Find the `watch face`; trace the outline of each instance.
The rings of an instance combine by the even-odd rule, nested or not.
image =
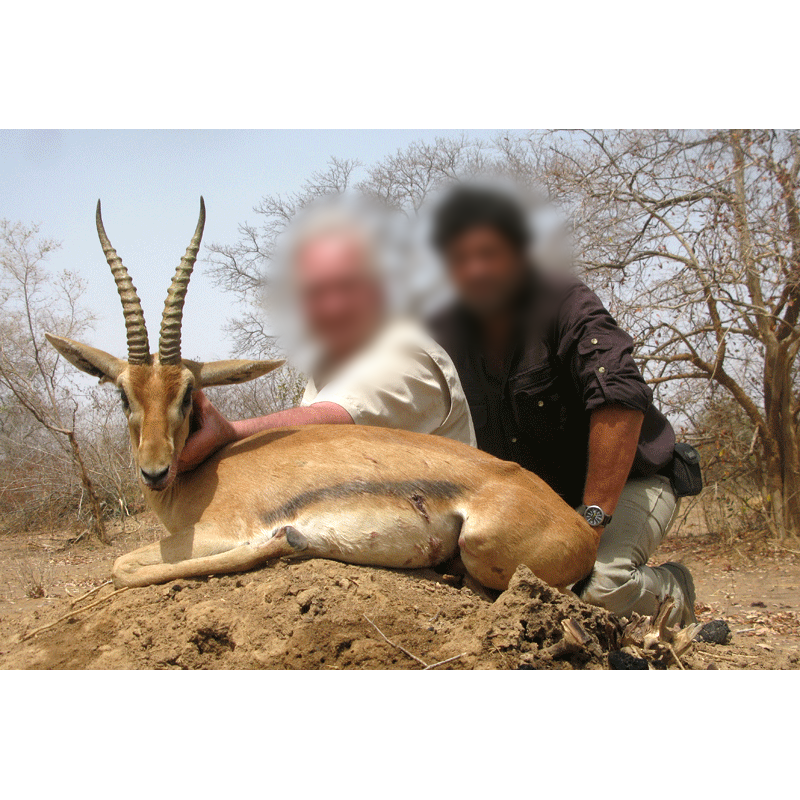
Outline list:
[[[605,517],[603,510],[598,506],[590,506],[585,509],[584,515],[586,520],[590,526],[595,527],[601,526]]]

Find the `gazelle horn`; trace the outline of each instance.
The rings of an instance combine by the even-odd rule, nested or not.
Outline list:
[[[128,354],[128,363],[133,364],[150,364],[150,356],[148,338],[143,311],[140,300],[127,270],[111,244],[104,229],[101,214],[101,203],[98,199],[96,214],[96,224],[99,237],[105,256],[113,274],[122,303],[127,334]]]
[[[165,304],[160,332],[159,349],[159,360],[161,364],[181,364],[181,330],[183,309],[188,285],[201,242],[205,220],[205,210],[204,201],[201,195],[200,202],[200,213],[196,229],[189,246],[176,271],[171,284]]]

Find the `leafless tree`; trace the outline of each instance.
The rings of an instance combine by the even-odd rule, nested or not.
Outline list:
[[[67,457],[79,479],[90,509],[95,533],[102,542],[109,542],[99,500],[76,433],[76,421],[80,412],[78,394],[55,351],[45,342],[44,333],[50,332],[69,337],[80,336],[91,323],[91,317],[79,303],[84,286],[78,277],[68,272],[53,276],[44,266],[47,256],[60,245],[39,235],[39,228],[1,220],[0,225],[0,369],[0,386],[7,404],[13,407],[16,419],[35,423],[33,430],[45,431],[50,440],[57,444],[56,452]],[[26,460],[17,459],[10,465],[26,482],[35,476]],[[29,454],[51,456],[43,447],[41,437],[33,437],[27,442]]]
[[[321,198],[354,189],[364,196],[376,199],[412,216],[419,211],[431,193],[444,184],[470,175],[490,174],[497,170],[498,147],[489,142],[460,136],[449,138],[437,138],[434,143],[417,142],[367,168],[356,160],[331,158],[326,169],[314,172],[298,191],[288,195],[266,195],[254,208],[260,224],[243,223],[239,227],[239,239],[234,245],[214,243],[208,247],[210,269],[217,286],[232,293],[242,305],[242,312],[231,324],[229,330],[239,354],[263,357],[279,355],[276,338],[264,314],[264,292],[269,290],[270,263],[274,255],[277,240],[297,213]]]
[[[596,284],[613,282],[617,311],[639,340],[638,356],[651,384],[670,387],[662,396],[697,401],[718,385],[746,415],[754,434],[749,448],[756,460],[759,482],[771,530],[778,538],[800,535],[800,456],[798,442],[797,356],[800,345],[800,219],[798,212],[800,145],[795,131],[679,131],[655,130],[532,135],[526,139],[528,148],[549,153],[548,173],[554,195],[574,220],[577,260]],[[678,390],[692,387],[688,397]]]

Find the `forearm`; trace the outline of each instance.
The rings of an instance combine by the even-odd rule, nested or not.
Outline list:
[[[235,434],[236,440],[241,440],[259,432],[276,428],[318,424],[353,424],[353,419],[345,409],[337,404],[329,402],[322,402],[303,407],[288,409],[261,417],[230,422]]]
[[[636,452],[644,416],[642,412],[618,406],[603,406],[593,412],[590,419],[588,470],[584,493],[584,504],[600,506],[609,516],[613,514],[630,472]]]

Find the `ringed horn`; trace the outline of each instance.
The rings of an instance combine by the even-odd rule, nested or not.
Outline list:
[[[159,341],[159,363],[166,365],[181,364],[181,331],[183,308],[190,278],[197,256],[202,238],[205,221],[205,210],[204,201],[201,195],[199,217],[195,232],[185,254],[176,270],[168,294],[163,313]]]
[[[110,242],[104,228],[101,215],[101,203],[98,199],[96,214],[96,225],[101,245],[115,280],[122,303],[127,334],[128,354],[128,364],[151,364],[148,338],[143,311],[140,300],[128,272]]]
[[[180,364],[181,329],[183,308],[190,278],[199,250],[205,222],[205,209],[203,197],[201,195],[199,220],[190,244],[175,273],[168,294],[163,313],[159,344],[159,360],[161,364]],[[111,244],[105,231],[101,214],[101,203],[98,199],[96,214],[96,225],[101,244],[108,263],[112,271],[122,303],[127,333],[128,353],[128,364],[151,364],[148,336],[141,302],[127,270]]]

